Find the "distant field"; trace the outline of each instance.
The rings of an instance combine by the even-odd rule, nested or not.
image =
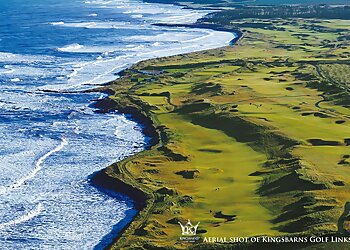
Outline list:
[[[249,1],[249,3],[253,3],[257,5],[272,4],[272,5],[277,4],[275,5],[284,4],[349,4],[349,1],[347,0],[281,0],[257,0],[253,1]],[[236,2],[234,1],[233,1],[231,2]]]
[[[178,0],[146,0],[146,2],[161,3],[169,4],[171,3],[176,4],[180,4],[186,6],[197,8],[204,8],[221,9],[226,8],[231,9],[231,8],[243,5],[249,5],[253,6],[260,5],[311,5],[327,4],[340,5],[344,4],[349,5],[349,0],[281,0],[223,0],[188,0],[184,1]]]
[[[143,247],[154,250],[158,247],[197,248],[204,246],[188,245],[178,240],[180,235],[178,221],[200,221],[199,232],[201,236],[309,235],[333,234],[350,232],[349,209],[343,207],[350,202],[350,105],[349,86],[350,52],[349,39],[350,21],[342,20],[290,19],[286,20],[276,19],[267,21],[255,19],[230,21],[230,26],[242,28],[244,36],[235,46],[142,62],[123,73],[123,77],[108,87],[116,93],[111,97],[119,107],[132,107],[151,118],[161,136],[161,142],[150,150],[130,158],[109,169],[110,175],[124,180],[148,194],[150,203],[114,247]]]

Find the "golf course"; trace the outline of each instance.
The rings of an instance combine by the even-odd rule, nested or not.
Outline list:
[[[231,18],[225,17],[225,28],[239,31],[241,35],[234,45],[211,50],[143,61],[122,72],[119,79],[100,89],[109,93],[110,108],[134,115],[135,119],[146,121],[145,129],[152,138],[152,146],[148,149],[111,166],[104,171],[104,175],[122,182],[131,189],[137,190],[142,204],[138,215],[110,248],[114,249],[208,249],[241,248],[234,244],[216,244],[208,246],[202,241],[193,243],[179,240],[181,230],[178,222],[185,223],[189,218],[193,224],[200,222],[196,235],[202,237],[223,237],[345,235],[350,233],[350,167],[350,44],[349,40],[350,20],[318,18]],[[202,24],[219,25],[221,21],[215,14],[201,20]]]

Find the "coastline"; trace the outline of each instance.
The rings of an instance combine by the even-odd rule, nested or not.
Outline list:
[[[133,176],[129,173],[125,167],[126,163],[138,157],[152,148],[158,148],[162,147],[164,135],[161,127],[157,126],[157,122],[153,119],[151,113],[147,111],[147,107],[144,109],[140,109],[139,106],[131,105],[114,101],[109,96],[100,100],[96,100],[94,106],[99,109],[97,112],[107,113],[113,111],[131,116],[131,118],[143,126],[142,133],[151,139],[144,150],[129,157],[121,161],[115,163],[95,173],[91,179],[91,184],[96,187],[127,195],[134,201],[135,207],[137,213],[114,237],[113,243],[106,247],[108,249],[119,240],[130,230],[136,230],[143,221],[143,218],[147,218],[148,211],[152,206],[155,199],[154,195],[151,190],[147,190],[144,186],[140,186]],[[171,24],[159,23],[153,25],[173,27],[181,27],[207,29],[229,32],[237,35],[230,41],[228,45],[221,47],[231,46],[237,42],[242,38],[243,34],[242,30],[216,25],[195,23],[193,24]],[[111,85],[111,82],[103,85],[99,88],[94,89],[90,91],[105,93],[109,95],[114,93],[107,87]],[[144,61],[132,64],[128,69]],[[122,78],[123,70],[118,73]],[[196,51],[184,54],[196,53]]]
[[[142,132],[145,136],[150,138],[144,150],[126,158],[92,174],[90,180],[90,184],[101,191],[107,193],[110,191],[120,194],[125,195],[132,200],[134,207],[137,211],[137,214],[130,218],[125,217],[123,220],[129,221],[120,229],[115,231],[113,230],[106,236],[110,235],[113,240],[106,245],[102,245],[102,238],[100,243],[94,247],[96,250],[109,248],[120,238],[133,222],[136,217],[139,216],[140,212],[146,208],[149,199],[149,195],[141,189],[131,183],[126,181],[123,177],[115,176],[111,175],[109,169],[112,168],[116,172],[122,174],[122,169],[118,166],[123,162],[128,160],[149,149],[159,143],[160,138],[152,120],[146,115],[135,107],[119,105],[108,97],[103,98],[105,99],[95,100],[94,107],[98,109],[96,112],[101,113],[106,113],[116,111],[121,114],[131,115],[129,119],[133,120],[142,125]],[[108,90],[91,90],[89,91],[104,93],[111,95],[111,91],[107,89]],[[121,223],[120,221],[117,225],[113,225],[113,228]],[[104,86],[108,86],[107,82]]]

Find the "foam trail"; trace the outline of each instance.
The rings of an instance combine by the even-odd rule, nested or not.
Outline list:
[[[13,185],[9,186],[9,189],[12,189],[17,188],[21,186],[27,181],[35,177],[40,170],[42,169],[42,165],[47,158],[53,154],[60,151],[61,150],[68,144],[68,141],[64,138],[62,138],[62,140],[61,144],[56,147],[48,152],[46,154],[39,158],[35,165],[35,167],[31,173],[30,173],[26,176],[20,179],[15,183]]]
[[[39,215],[42,211],[44,207],[43,206],[41,203],[38,203],[38,204],[35,209],[34,209],[28,213],[11,221],[0,224],[0,230],[5,228],[8,227],[17,225],[28,221]]]

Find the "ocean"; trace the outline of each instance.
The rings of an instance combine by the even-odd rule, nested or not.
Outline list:
[[[131,0],[100,0],[92,1],[70,0],[0,0],[0,212],[0,249],[100,249],[109,244],[113,238],[136,214],[132,200],[121,194],[106,192],[91,185],[90,180],[93,174],[113,163],[144,149],[149,139],[142,134],[142,126],[127,116],[116,112],[105,114],[97,113],[93,105],[93,101],[106,97],[100,93],[81,93],[86,90],[115,79],[119,71],[141,60],[219,47],[229,43],[235,34],[210,30],[154,26],[153,23],[190,23],[203,16],[206,12],[183,9],[177,6],[145,3]]]

